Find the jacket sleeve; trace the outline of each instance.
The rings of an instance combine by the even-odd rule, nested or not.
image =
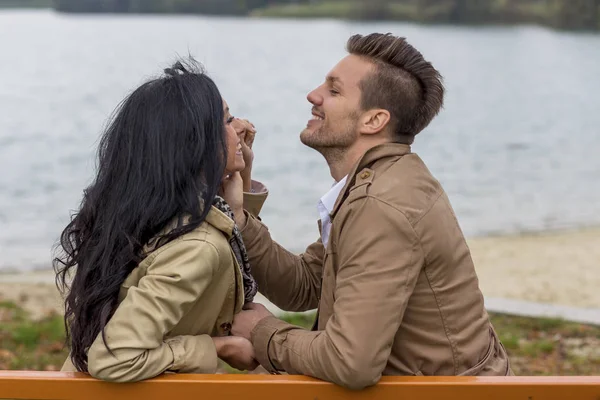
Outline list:
[[[320,239],[308,247],[304,253],[300,255],[293,254],[272,240],[271,236],[266,226],[256,218],[248,214],[246,226],[241,230],[244,242],[247,250],[252,271],[261,293],[265,295],[270,301],[283,310],[288,311],[305,311],[317,308],[320,294],[323,255],[325,250]]]
[[[251,192],[244,192],[244,209],[257,218],[268,196],[268,190],[265,185],[258,181],[252,180],[251,185]]]
[[[256,350],[257,360],[270,371],[282,369],[291,374],[308,375],[352,389],[359,389],[376,384],[380,379],[389,357],[392,345],[424,261],[423,253],[418,239],[410,224],[402,213],[377,199],[366,197],[352,203],[353,209],[342,225],[337,254],[340,262],[335,284],[333,312],[323,331],[311,332],[288,324],[273,317],[263,319],[252,332],[252,340]]]
[[[138,381],[154,377],[168,370],[187,373],[215,373],[217,368],[217,354],[212,338],[208,335],[176,336],[168,339],[164,339],[183,317],[211,283],[213,275],[219,266],[219,255],[216,248],[210,243],[202,240],[186,239],[167,244],[149,265],[146,275],[140,279],[138,286],[129,288],[127,295],[120,304],[105,328],[106,346],[100,333],[88,351],[88,370],[93,377],[107,381],[126,382]]]

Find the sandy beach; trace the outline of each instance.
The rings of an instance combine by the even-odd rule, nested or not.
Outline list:
[[[474,260],[484,296],[506,298],[586,308],[600,308],[600,227],[573,231],[557,232],[512,236],[479,238],[468,241]]]
[[[486,297],[503,298],[529,301],[584,308],[600,308],[600,235],[600,228],[511,236],[476,238],[468,240],[479,277],[481,289]],[[0,274],[0,299],[15,301],[22,305],[35,316],[41,316],[49,312],[61,310],[61,298],[54,285],[54,275],[50,270],[24,273],[8,273]]]

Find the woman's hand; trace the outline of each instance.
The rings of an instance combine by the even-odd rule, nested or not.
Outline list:
[[[245,338],[233,336],[228,336],[224,337],[213,337],[218,357],[234,368],[240,370],[246,370],[251,371],[257,368],[259,365],[255,358],[255,353],[251,342]]]
[[[246,119],[241,119],[237,118],[231,123],[237,133],[241,143],[243,156],[245,164],[245,168],[241,173],[243,184],[243,189],[246,193],[251,191],[251,174],[254,157],[252,147],[256,134],[256,130],[253,124]]]

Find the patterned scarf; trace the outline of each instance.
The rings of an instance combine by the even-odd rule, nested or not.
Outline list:
[[[238,263],[243,279],[245,302],[247,303],[252,301],[257,292],[257,284],[252,274],[246,249],[238,226],[234,224],[232,237],[229,242]],[[221,196],[217,196],[213,202],[214,206],[234,221],[234,215],[230,207]]]

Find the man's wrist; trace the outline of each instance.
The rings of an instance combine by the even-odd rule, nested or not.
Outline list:
[[[244,169],[241,173],[241,175],[243,183],[243,191],[246,192],[250,192],[251,190],[252,183],[251,176],[251,168],[252,167]]]
[[[233,210],[235,222],[238,227],[240,230],[244,228],[247,222],[247,218],[243,208]]]
[[[277,325],[288,325],[284,322],[275,317],[264,317],[254,327],[250,334],[252,343],[255,349],[256,359],[269,372],[273,374],[279,374],[280,367],[271,357],[269,353],[270,345],[273,337],[278,331]]]

